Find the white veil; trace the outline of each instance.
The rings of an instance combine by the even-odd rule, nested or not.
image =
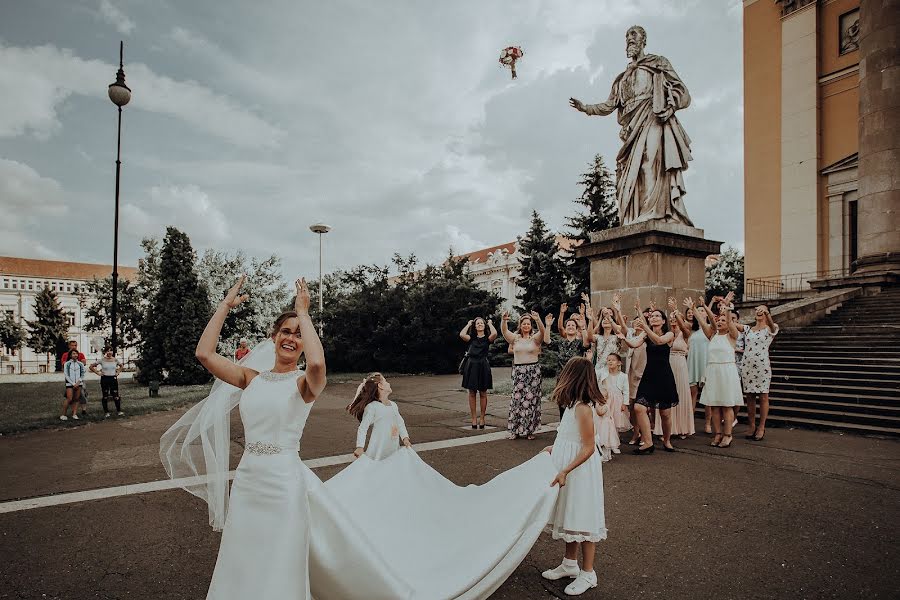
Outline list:
[[[208,396],[190,409],[161,436],[160,443],[160,458],[169,477],[179,483],[183,489],[206,501],[208,505],[210,525],[218,531],[224,527],[228,506],[229,491],[230,415],[233,408],[238,405],[243,390],[217,379],[214,383]],[[258,371],[265,371],[273,368],[275,361],[275,350],[273,341],[268,338],[259,344],[237,364]]]

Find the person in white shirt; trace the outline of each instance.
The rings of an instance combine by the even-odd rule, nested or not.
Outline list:
[[[103,358],[91,365],[91,371],[101,376],[102,404],[106,419],[111,416],[108,405],[109,399],[113,399],[118,416],[124,416],[125,413],[122,411],[117,378],[121,370],[121,366],[118,361],[113,355],[111,348],[105,348]]]
[[[67,411],[70,405],[72,408],[72,419],[78,420],[79,418],[77,413],[82,391],[86,369],[85,365],[79,360],[79,354],[76,350],[75,352],[69,352],[63,369],[66,385],[66,398],[63,405],[62,413],[59,419],[64,421],[68,420]]]

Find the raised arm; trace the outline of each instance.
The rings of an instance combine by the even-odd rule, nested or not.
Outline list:
[[[776,335],[779,331],[779,327],[774,321],[767,306],[762,305],[762,309],[763,311],[766,324],[770,331],[772,335]]]
[[[217,378],[241,389],[245,388],[256,374],[253,370],[240,366],[217,353],[217,345],[222,326],[230,310],[246,300],[247,295],[238,295],[245,279],[245,275],[242,275],[218,306],[203,332],[195,350],[195,356],[210,373]]]
[[[313,402],[324,389],[327,383],[324,350],[313,322],[309,314],[310,296],[305,278],[301,278],[295,282],[296,291],[295,310],[298,314],[306,364],[306,373],[297,380],[298,389],[304,401],[308,403]]]
[[[712,339],[715,334],[715,329],[711,324],[712,319],[714,318],[710,309],[705,304],[701,304],[702,310],[697,308],[693,298],[687,298],[683,301],[686,307],[693,309],[694,316],[707,338]],[[709,321],[707,318],[709,315]]]
[[[642,331],[634,337],[630,338],[623,334],[617,334],[617,337],[622,340],[623,340],[626,345],[633,349],[638,348],[643,345],[646,337],[645,333]]]
[[[735,320],[733,311],[734,307],[733,303],[734,295],[734,291],[729,291],[720,307],[720,315],[723,310],[726,315],[726,321],[728,328],[729,334],[735,341],[740,334],[739,323]]]
[[[559,313],[557,321],[557,327],[559,335],[564,336],[565,334],[564,325],[565,319],[565,315],[568,307],[566,303],[562,303],[559,309]]]
[[[613,312],[613,320],[614,322],[618,321],[619,326],[623,329],[623,334],[628,328],[628,324],[621,310],[621,297],[619,293],[614,293],[612,308]]]
[[[473,320],[469,320],[465,326],[462,329],[459,334],[459,336],[463,341],[467,343],[471,341],[471,336],[467,334],[473,324]]]
[[[543,344],[550,344],[550,333],[554,318],[551,313],[545,316],[546,325],[541,321],[540,316],[536,311],[532,311],[531,314],[538,328],[541,340],[542,340]]]
[[[515,334],[509,331],[508,327],[509,313],[510,312],[506,311],[502,314],[501,321],[501,332],[504,338],[508,344],[512,345],[515,341]]]
[[[489,331],[488,337],[488,341],[492,343],[496,340],[498,334],[491,320],[487,320],[487,324]]]

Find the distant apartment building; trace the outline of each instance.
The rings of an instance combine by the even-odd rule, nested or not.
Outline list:
[[[34,320],[34,298],[45,287],[55,292],[69,321],[68,339],[77,341],[79,348],[90,360],[101,356],[104,337],[98,332],[89,332],[84,329],[86,325],[85,309],[79,303],[79,293],[84,285],[94,279],[104,279],[112,273],[111,265],[104,265],[10,257],[0,257],[0,311],[9,315],[27,331],[26,320]],[[10,374],[54,371],[56,356],[36,353],[26,346],[18,350],[0,347],[0,373]],[[119,266],[119,277],[134,280],[138,269]],[[120,359],[128,362],[134,359],[134,350],[126,349],[118,355]]]

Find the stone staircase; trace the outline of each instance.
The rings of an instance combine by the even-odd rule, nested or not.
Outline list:
[[[800,328],[783,329],[775,339],[770,349],[773,373],[769,422],[773,425],[810,427],[889,436],[900,436],[900,288],[890,288],[876,295],[854,298],[811,326]]]

